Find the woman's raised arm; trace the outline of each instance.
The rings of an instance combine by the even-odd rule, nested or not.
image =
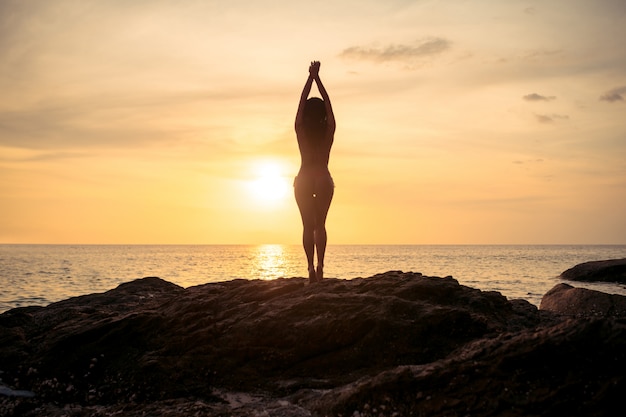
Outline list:
[[[295,127],[296,133],[302,125],[304,116],[304,108],[311,89],[314,78],[318,75],[319,68],[319,64],[315,65],[315,61],[310,64],[309,70],[309,75],[302,91],[299,103],[295,120]]]
[[[318,62],[316,75],[314,79],[317,85],[319,91],[325,104],[326,111],[327,125],[327,129],[330,133],[334,133],[336,125],[334,114],[332,108],[331,102],[327,92],[319,76],[319,67],[320,63]]]

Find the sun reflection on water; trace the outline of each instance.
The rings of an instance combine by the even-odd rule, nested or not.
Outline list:
[[[285,253],[285,248],[279,244],[264,244],[256,247],[254,255],[254,264],[258,278],[265,280],[274,279],[278,277],[284,277],[285,275],[287,263]]]

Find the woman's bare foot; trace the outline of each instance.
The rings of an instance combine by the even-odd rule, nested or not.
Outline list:
[[[317,281],[321,281],[323,278],[323,266],[319,265],[318,265],[316,274],[317,280]]]
[[[308,271],[309,273],[309,282],[312,283],[316,282],[317,280],[316,272],[315,271],[314,267],[310,267]]]

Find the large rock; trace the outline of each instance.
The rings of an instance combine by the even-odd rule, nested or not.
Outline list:
[[[579,264],[563,272],[559,277],[563,279],[575,281],[584,281],[591,282],[600,281],[626,283],[626,258],[621,259],[605,260],[587,262]]]
[[[554,287],[543,296],[539,309],[572,316],[599,316],[603,317],[616,316],[626,316],[626,297],[621,295],[603,293],[598,291],[581,288],[576,288],[562,282]]]
[[[522,331],[514,334],[507,333],[493,339],[485,339],[467,345],[446,359],[428,365],[400,366],[331,391],[314,400],[318,415],[409,416],[613,416],[622,407],[623,395],[626,384],[623,370],[626,362],[626,324],[609,320],[567,320],[549,327]]]
[[[459,285],[453,278],[427,277],[412,273],[390,272],[365,279],[344,280],[330,279],[313,286],[302,278],[261,281],[234,280],[184,289],[156,278],[139,279],[108,292],[75,298],[45,307],[19,308],[0,315],[0,370],[5,387],[0,393],[0,415],[101,416],[118,414],[127,416],[240,415],[264,414],[284,416],[339,415],[391,415],[395,413],[421,415],[558,415],[556,404],[567,404],[569,414],[585,415],[592,405],[601,411],[623,392],[624,326],[605,319],[595,324],[571,322],[519,300],[509,301],[497,292],[485,292]],[[588,355],[574,347],[590,342],[595,355]],[[584,366],[565,367],[584,360]],[[593,396],[583,391],[592,386]]]

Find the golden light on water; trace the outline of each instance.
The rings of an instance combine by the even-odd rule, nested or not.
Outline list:
[[[259,278],[266,280],[273,279],[279,276],[285,276],[284,272],[286,265],[286,259],[284,245],[276,244],[266,244],[264,245],[260,245],[256,248],[254,265],[260,275]]]

